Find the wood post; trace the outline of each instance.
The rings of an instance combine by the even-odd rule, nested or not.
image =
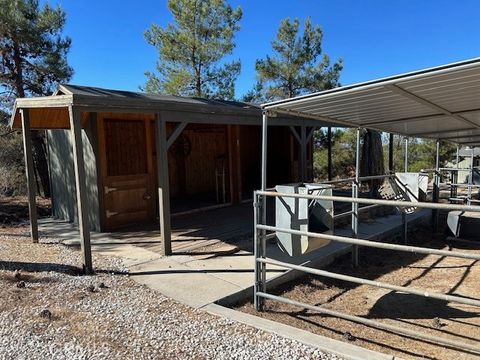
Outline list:
[[[393,157],[394,139],[394,135],[395,134],[391,133],[389,135],[389,172],[392,173],[394,172],[394,161]]]
[[[34,175],[34,169],[32,149],[32,144],[30,128],[29,109],[22,109],[20,110],[22,121],[23,139],[25,163],[28,197],[29,214],[31,237],[33,242],[38,243],[39,236],[38,233],[38,224],[36,204],[36,185]]]
[[[78,222],[80,234],[81,249],[83,257],[84,274],[89,274],[93,273],[91,249],[90,236],[90,225],[88,211],[88,203],[86,191],[86,182],[82,135],[80,110],[73,108],[70,104],[69,109],[69,113],[71,133],[73,146],[73,154],[77,204]]]
[[[170,208],[169,180],[168,167],[167,133],[166,126],[166,120],[161,118],[161,114],[157,113],[155,124],[155,143],[156,149],[158,189],[159,209],[159,218],[162,247],[162,254],[167,256],[172,254],[171,239]]]
[[[307,175],[306,177],[307,169],[307,139],[306,128],[303,124],[301,127],[301,131],[300,156],[301,157],[300,162],[301,182],[303,182],[307,181]]]

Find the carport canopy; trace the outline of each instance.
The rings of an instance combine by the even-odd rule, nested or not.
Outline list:
[[[359,127],[412,137],[429,138],[448,141],[472,147],[480,144],[480,57],[464,61],[352,85],[283,100],[263,104],[262,107],[272,114],[294,115],[344,126]]]

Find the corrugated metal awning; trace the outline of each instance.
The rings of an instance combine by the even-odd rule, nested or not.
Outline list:
[[[338,124],[338,126],[362,127],[409,136],[442,139],[466,145],[480,145],[480,57],[470,60],[381,79],[269,103],[261,105],[262,107],[274,112],[313,118]]]

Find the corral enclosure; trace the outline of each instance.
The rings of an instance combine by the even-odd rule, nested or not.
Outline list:
[[[271,290],[268,292],[290,299],[394,325],[428,334],[473,344],[480,338],[480,319],[477,307],[421,297],[413,295],[311,275],[301,278]],[[475,260],[396,252],[388,250],[361,248],[358,268],[352,268],[349,254],[339,258],[323,270],[354,276],[360,276],[366,279],[425,289],[460,296],[479,298],[480,268]],[[406,359],[470,359],[479,358],[476,354],[392,333],[283,303],[267,300],[263,312],[256,311],[251,300],[235,306],[239,310],[335,339]],[[409,240],[411,245],[440,249],[448,249],[443,233],[432,235],[427,223],[413,228]],[[480,254],[480,245],[471,244],[451,243],[452,250],[465,251],[474,254]],[[393,238],[388,242],[395,242]]]

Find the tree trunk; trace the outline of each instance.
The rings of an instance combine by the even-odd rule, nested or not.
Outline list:
[[[49,174],[46,153],[45,138],[43,132],[33,130],[31,133],[33,147],[34,163],[39,177],[41,188],[37,186],[37,192],[45,197],[50,197]],[[13,57],[15,65],[16,78],[15,79],[16,95],[21,98],[25,97],[25,93],[23,81],[23,75],[22,60],[18,46],[14,42],[14,53]]]

